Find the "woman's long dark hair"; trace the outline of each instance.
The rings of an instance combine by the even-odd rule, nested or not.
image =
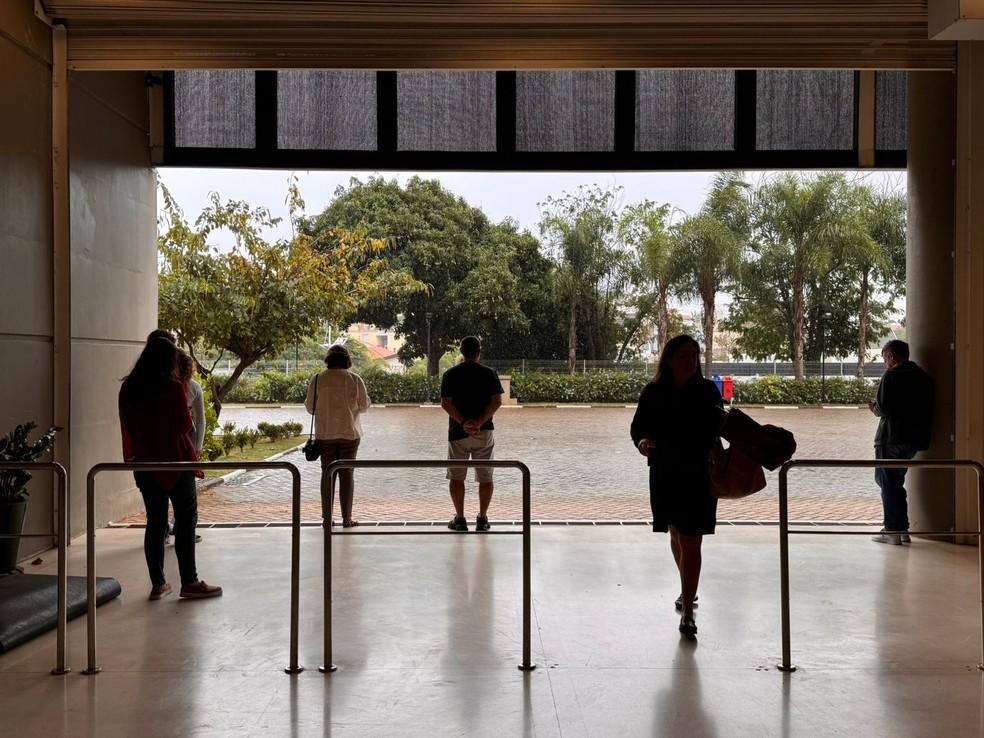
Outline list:
[[[129,374],[124,378],[121,390],[121,399],[131,402],[138,402],[155,393],[173,379],[178,357],[178,349],[174,344],[163,338],[154,338],[148,341]]]
[[[672,381],[672,371],[670,367],[670,362],[677,351],[684,346],[689,344],[695,346],[700,356],[700,345],[692,336],[685,334],[681,334],[676,336],[668,341],[661,354],[659,360],[656,374],[652,381],[655,384],[664,384]],[[703,377],[699,359],[698,361],[695,376]]]

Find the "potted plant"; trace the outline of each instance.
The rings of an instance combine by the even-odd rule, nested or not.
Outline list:
[[[0,471],[0,534],[22,534],[26,515],[28,496],[27,484],[33,476],[26,469]],[[0,462],[32,462],[51,448],[55,434],[60,428],[51,428],[31,444],[28,440],[28,435],[37,427],[35,423],[31,422],[20,425],[0,440]],[[7,574],[16,569],[20,538],[0,538],[0,575]]]

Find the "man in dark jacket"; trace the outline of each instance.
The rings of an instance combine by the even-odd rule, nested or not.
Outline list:
[[[909,345],[901,340],[891,340],[881,350],[886,369],[878,388],[876,402],[869,402],[869,409],[880,418],[874,441],[876,459],[911,459],[918,451],[928,449],[932,422],[934,390],[932,380],[926,372],[909,359]],[[871,539],[876,542],[898,545],[910,543],[906,493],[904,482],[907,470],[903,468],[876,468],[875,479],[881,489],[884,516],[883,531]]]

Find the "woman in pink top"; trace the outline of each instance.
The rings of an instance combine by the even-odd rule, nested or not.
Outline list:
[[[322,467],[321,492],[324,518],[331,520],[334,498],[327,467],[335,460],[356,458],[362,434],[359,416],[370,408],[370,402],[365,385],[361,377],[350,371],[352,364],[350,354],[342,345],[332,345],[325,358],[326,370],[315,376],[309,384],[305,406],[315,419],[315,438],[319,448]],[[359,523],[352,518],[354,494],[353,469],[345,469],[338,472],[343,527],[352,527]]]

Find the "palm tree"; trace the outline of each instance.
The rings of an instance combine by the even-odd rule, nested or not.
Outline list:
[[[755,234],[752,246],[760,261],[786,270],[789,290],[783,297],[789,318],[789,345],[796,379],[801,380],[805,377],[806,310],[808,286],[822,280],[837,250],[857,237],[857,224],[850,207],[846,207],[847,182],[841,174],[824,174],[811,179],[801,179],[790,173],[762,184],[757,190],[752,202],[752,218]]]
[[[857,377],[863,378],[868,343],[872,293],[877,282],[890,293],[895,293],[904,288],[904,270],[900,277],[897,265],[904,262],[906,243],[906,202],[904,196],[897,193],[879,193],[864,185],[855,188],[856,205],[860,224],[860,235],[853,243],[853,248],[848,263],[857,271],[859,292],[858,305],[858,358]]]
[[[710,376],[713,363],[714,332],[716,323],[715,302],[717,294],[734,279],[741,268],[749,236],[750,208],[747,185],[741,173],[722,173],[716,177],[703,207],[698,214],[685,219],[674,227],[674,233],[679,242],[674,254],[678,264],[676,272],[681,279],[678,291],[682,297],[698,297],[702,304],[702,319],[705,347],[704,372]]]
[[[678,240],[670,227],[671,208],[668,204],[657,205],[649,200],[625,209],[619,225],[619,236],[634,252],[634,267],[632,271],[635,283],[641,290],[634,296],[635,316],[624,338],[616,360],[621,360],[631,340],[646,320],[652,318],[656,327],[657,354],[661,353],[669,337],[671,318],[668,305],[668,301],[678,279],[680,262],[677,256]]]
[[[557,266],[556,285],[567,305],[568,317],[568,363],[570,373],[575,373],[578,341],[578,315],[584,306],[599,298],[599,286],[621,263],[611,241],[615,228],[615,203],[618,191],[581,187],[575,193],[567,194],[560,198],[550,198],[542,204],[541,233],[549,238],[548,252]]]

